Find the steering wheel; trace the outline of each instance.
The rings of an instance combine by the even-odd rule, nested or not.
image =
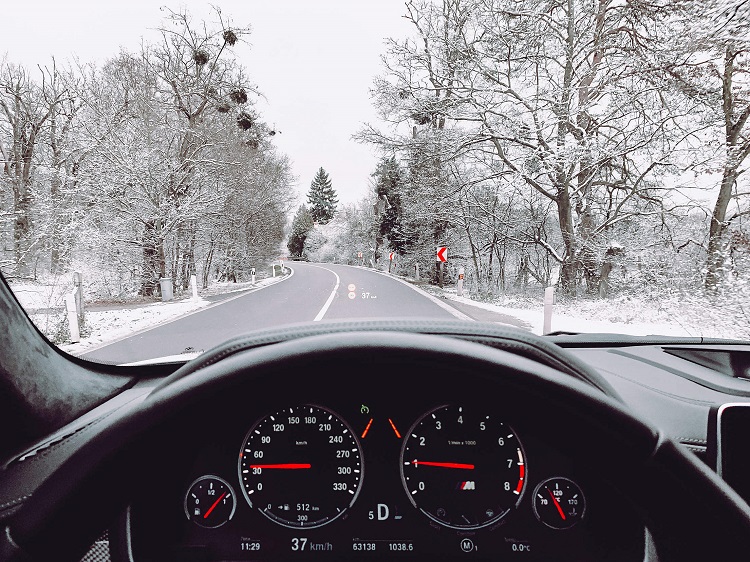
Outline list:
[[[324,366],[335,369],[356,363],[359,369],[379,361],[388,365],[453,366],[512,388],[518,409],[547,422],[550,410],[556,412],[555,423],[577,436],[576,458],[599,471],[630,500],[652,534],[661,560],[747,559],[750,548],[750,509],[734,491],[678,444],[632,414],[622,402],[581,379],[521,355],[459,339],[414,333],[374,331],[314,335],[249,349],[238,339],[190,362],[158,386],[143,402],[126,411],[119,411],[98,422],[98,431],[54,471],[7,524],[0,545],[0,561],[78,560],[107,524],[126,508],[132,494],[149,463],[166,461],[165,454],[153,440],[154,431],[210,396],[245,385],[254,378],[303,368],[325,380]],[[548,353],[556,353],[561,362],[570,362],[569,355],[544,341]]]

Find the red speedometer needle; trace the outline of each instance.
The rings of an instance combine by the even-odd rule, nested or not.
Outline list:
[[[205,513],[203,517],[205,519],[207,519],[212,512],[227,494],[225,491],[211,506]]]
[[[472,464],[457,463],[447,462],[441,462],[419,461],[415,459],[412,462],[416,468],[420,465],[438,467],[446,468],[463,469],[473,470],[476,466]]]
[[[566,517],[557,499],[554,495],[551,490],[548,489],[549,493],[552,498],[553,502],[557,509],[559,513],[559,514],[563,520],[566,520]]]
[[[312,464],[306,463],[282,463],[280,464],[260,464],[250,465],[250,468],[269,469],[310,469]]]

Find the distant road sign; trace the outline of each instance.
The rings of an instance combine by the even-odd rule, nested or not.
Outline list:
[[[358,258],[362,258],[363,256],[363,252],[358,252],[357,256]]]
[[[436,261],[441,262],[447,262],[447,247],[444,247],[438,246],[436,250]]]
[[[394,258],[394,252],[390,252],[389,255],[389,260],[391,260],[391,262]]]

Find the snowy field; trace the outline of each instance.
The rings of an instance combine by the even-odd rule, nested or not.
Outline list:
[[[684,337],[705,337],[750,339],[750,331],[747,327],[747,322],[729,315],[727,310],[706,305],[697,308],[695,303],[682,301],[678,298],[664,299],[657,302],[642,301],[631,297],[617,297],[605,300],[587,299],[564,300],[556,304],[553,312],[551,330],[581,333],[613,333],[638,336],[654,335]],[[531,326],[534,334],[542,334],[543,320],[543,303],[541,298],[536,299],[515,297],[499,298],[494,302],[485,302],[464,296],[457,296],[455,287],[441,289],[431,286],[421,287],[436,296],[478,307],[490,311],[514,317]]]
[[[207,289],[199,291],[198,299],[184,298],[168,302],[110,303],[104,305],[97,303],[86,310],[84,324],[81,329],[81,342],[70,344],[68,327],[64,304],[65,293],[70,291],[72,287],[56,283],[39,283],[27,282],[10,284],[12,290],[37,327],[53,342],[63,350],[74,355],[78,355],[142,331],[184,316],[213,304],[204,297],[236,293],[259,287],[263,287],[280,281],[284,277],[258,279],[256,283],[213,283]]]
[[[143,306],[110,310],[93,310],[86,312],[85,325],[83,329],[81,343],[66,343],[58,346],[63,350],[74,355],[78,355],[92,349],[164,323],[208,306],[210,302],[201,298],[195,300],[189,299],[179,301],[161,302]]]

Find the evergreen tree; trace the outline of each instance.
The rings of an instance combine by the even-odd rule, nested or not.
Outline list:
[[[307,207],[303,204],[299,208],[293,220],[291,231],[287,245],[290,255],[295,256],[302,256],[304,252],[304,248],[307,237],[314,225],[312,216]]]
[[[332,187],[331,181],[326,171],[321,167],[312,182],[307,197],[308,203],[311,205],[310,212],[315,223],[326,224],[332,219],[335,213],[338,202],[335,191]]]
[[[378,215],[378,232],[381,242],[383,237],[387,237],[390,248],[394,250],[400,255],[404,255],[413,241],[413,233],[409,233],[404,223],[401,193],[404,183],[403,173],[395,158],[385,158],[378,163],[376,170],[372,175],[375,179],[375,190],[383,212]]]

